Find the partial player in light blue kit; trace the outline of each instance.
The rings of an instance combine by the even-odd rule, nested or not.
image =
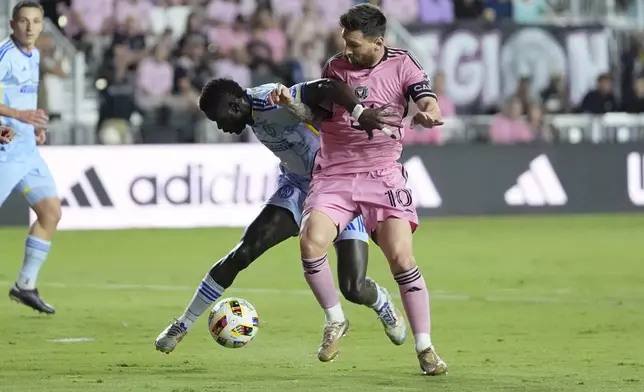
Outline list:
[[[158,350],[167,353],[172,352],[199,316],[231,286],[238,273],[247,267],[266,251],[291,237],[298,235],[301,221],[303,203],[308,191],[315,156],[320,147],[319,134],[314,126],[303,123],[292,113],[268,102],[269,95],[279,85],[267,84],[245,90],[235,82],[227,79],[216,79],[209,82],[203,90],[199,102],[200,109],[226,133],[239,134],[249,125],[257,137],[280,161],[281,172],[277,191],[266,203],[259,215],[246,229],[239,243],[224,257],[216,263],[202,281],[190,303],[182,315],[168,326],[156,339],[155,345]],[[376,311],[388,335],[395,331],[398,339],[404,339],[405,327],[395,315],[399,314],[387,291],[366,275],[368,250],[368,237],[362,217],[358,217],[344,230],[338,234],[335,244],[338,261],[338,278],[340,290],[347,300],[357,304],[368,306]],[[339,303],[330,267],[325,257],[318,260],[308,260],[305,266],[305,279],[322,281],[327,291],[336,297],[325,310],[327,322],[349,326]],[[293,97],[300,98],[302,84],[291,87]]]
[[[38,219],[31,228],[27,237],[23,265],[18,279],[9,294],[11,299],[44,313],[53,314],[55,309],[40,298],[36,285],[39,270],[50,252],[51,242],[61,215],[60,202],[54,181],[46,164],[39,153],[37,145],[45,142],[48,117],[41,110],[37,110],[37,95],[38,91],[40,55],[34,45],[43,28],[44,12],[38,1],[21,1],[13,8],[11,24],[12,35],[0,43],[0,122],[5,126],[12,128],[16,134],[9,143],[0,145],[0,206],[12,192],[19,192],[25,197],[36,214]]]

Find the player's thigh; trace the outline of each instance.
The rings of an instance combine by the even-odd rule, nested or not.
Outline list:
[[[303,241],[316,241],[316,238],[328,246],[337,236],[357,215],[357,205],[352,201],[353,179],[339,176],[314,176],[309,189],[304,205],[303,223],[301,227],[300,236]]]
[[[363,174],[356,182],[356,193],[355,200],[363,217],[367,232],[371,234],[375,242],[379,243],[377,232],[378,223],[390,218],[395,218],[407,221],[409,227],[409,231],[413,232],[418,225],[418,217],[413,202],[412,190],[407,185],[407,176],[401,164],[391,168]]]
[[[267,250],[292,237],[298,235],[298,226],[292,211],[285,207],[267,203],[258,215],[245,230],[240,242],[242,247],[250,253],[253,259],[258,257]]]
[[[28,171],[28,168],[23,164],[19,163],[15,164],[11,163],[0,163],[0,206],[3,205],[6,200],[12,192],[16,189],[18,184]]]
[[[34,163],[30,171],[20,180],[14,191],[20,192],[26,199],[32,208],[41,203],[41,201],[47,200],[39,210],[43,209],[47,210],[56,208],[60,210],[60,205],[57,188],[53,176],[48,167],[42,158],[38,157]]]

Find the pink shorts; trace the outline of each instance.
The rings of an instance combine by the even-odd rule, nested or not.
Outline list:
[[[358,214],[363,216],[367,232],[371,235],[376,230],[378,222],[391,218],[405,219],[409,221],[413,232],[418,225],[418,217],[413,202],[411,190],[407,186],[407,173],[401,164],[390,168],[364,173],[336,175],[327,175],[320,173],[314,173],[304,205],[304,216],[314,210],[322,212],[330,217],[338,227],[340,233]]]

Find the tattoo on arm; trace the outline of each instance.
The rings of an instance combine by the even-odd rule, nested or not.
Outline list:
[[[297,100],[292,100],[294,101],[286,106],[287,110],[297,118],[303,122],[312,123],[318,122],[321,120],[311,108],[307,105],[302,102]]]

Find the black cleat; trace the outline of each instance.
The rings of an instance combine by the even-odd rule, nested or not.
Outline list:
[[[33,309],[42,313],[51,314],[55,314],[55,309],[50,305],[43,301],[39,294],[37,289],[32,290],[22,289],[14,285],[11,289],[9,293],[9,297],[14,301],[25,305]]]

